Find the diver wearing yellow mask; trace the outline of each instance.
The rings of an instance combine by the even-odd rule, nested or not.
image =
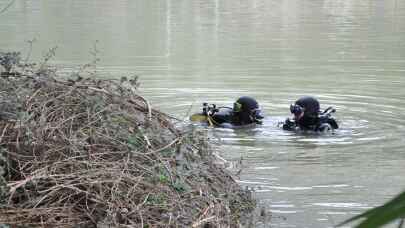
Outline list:
[[[238,127],[249,126],[257,124],[261,124],[263,117],[258,102],[254,99],[247,96],[243,96],[238,99],[233,105],[233,107],[218,107],[214,104],[209,105],[206,103],[203,104],[203,112],[192,115],[190,118],[191,121],[196,121],[206,123],[211,126],[224,127],[231,128]]]

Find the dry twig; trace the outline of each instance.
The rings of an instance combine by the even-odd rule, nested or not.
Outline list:
[[[82,79],[78,82],[66,81],[46,74],[41,64],[41,74],[21,75],[13,77],[0,78],[1,99],[0,114],[4,111],[14,114],[0,122],[0,149],[7,159],[7,172],[5,176],[9,190],[7,195],[8,203],[1,206],[0,223],[15,225],[28,225],[46,227],[95,227],[99,226],[126,227],[196,227],[208,223],[228,227],[238,224],[242,211],[249,211],[253,206],[253,201],[233,180],[228,173],[215,165],[212,153],[203,142],[207,138],[196,138],[198,134],[183,134],[170,122],[170,117],[152,108],[146,99],[134,93],[130,85],[109,80]],[[202,208],[208,208],[202,212]]]

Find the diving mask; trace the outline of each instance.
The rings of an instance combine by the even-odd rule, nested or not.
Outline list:
[[[295,104],[291,104],[290,107],[290,112],[295,115],[297,115],[295,116],[299,115],[304,112],[305,109],[304,108],[300,106]]]
[[[262,114],[262,113],[261,109],[257,108],[258,109],[254,109],[251,111],[251,115],[256,119],[263,119],[264,117]]]

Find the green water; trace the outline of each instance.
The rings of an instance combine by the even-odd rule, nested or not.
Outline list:
[[[61,0],[16,0],[0,17],[0,50],[17,50],[27,53],[29,49],[27,41],[35,39],[31,59],[39,61],[49,48],[59,46],[53,62],[65,70],[92,61],[90,52],[96,40],[100,59],[97,70],[107,77],[116,77],[133,73],[141,76],[141,92],[154,106],[182,119],[190,112],[198,112],[203,101],[230,106],[239,96],[248,95],[257,98],[267,116],[262,127],[248,130],[236,130],[222,129],[210,130],[218,152],[231,162],[243,157],[240,182],[256,190],[257,199],[273,214],[273,227],[329,227],[368,208],[378,205],[405,189],[405,100],[405,2],[400,0],[261,0],[239,1],[200,0],[192,1],[157,0],[153,1]],[[280,130],[276,124],[289,115],[289,104],[302,95],[312,95],[318,97],[323,108],[333,104],[337,110],[336,116],[341,127],[334,135],[323,136],[294,134]],[[0,10],[11,1],[0,0]]]

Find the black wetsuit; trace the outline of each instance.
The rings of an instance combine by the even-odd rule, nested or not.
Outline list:
[[[320,110],[320,106],[319,102],[316,98],[309,96],[303,96],[296,101],[295,104],[291,105],[290,108],[291,113],[295,115],[295,120],[287,119],[283,125],[283,130],[296,130],[298,129],[306,131],[325,131],[337,129],[338,125],[335,120],[330,114],[336,112],[331,106],[322,112]]]
[[[261,121],[258,119],[253,119],[249,113],[243,112],[234,112],[232,109],[228,108],[222,108],[212,116],[215,125],[219,125],[227,123],[236,126],[240,126],[254,124],[261,124]]]
[[[335,119],[329,115],[319,115],[321,116],[314,117],[310,117],[304,116],[298,121],[287,119],[283,125],[283,129],[286,130],[296,130],[298,129],[306,131],[318,131],[320,132],[330,130],[338,129],[338,125]]]
[[[248,125],[261,124],[263,117],[260,109],[258,104],[256,100],[250,97],[246,96],[242,96],[234,103],[233,107],[216,107],[216,104],[209,105],[206,103],[203,104],[203,115],[210,117],[208,120],[209,124],[212,124],[216,126],[229,128],[246,126]]]

